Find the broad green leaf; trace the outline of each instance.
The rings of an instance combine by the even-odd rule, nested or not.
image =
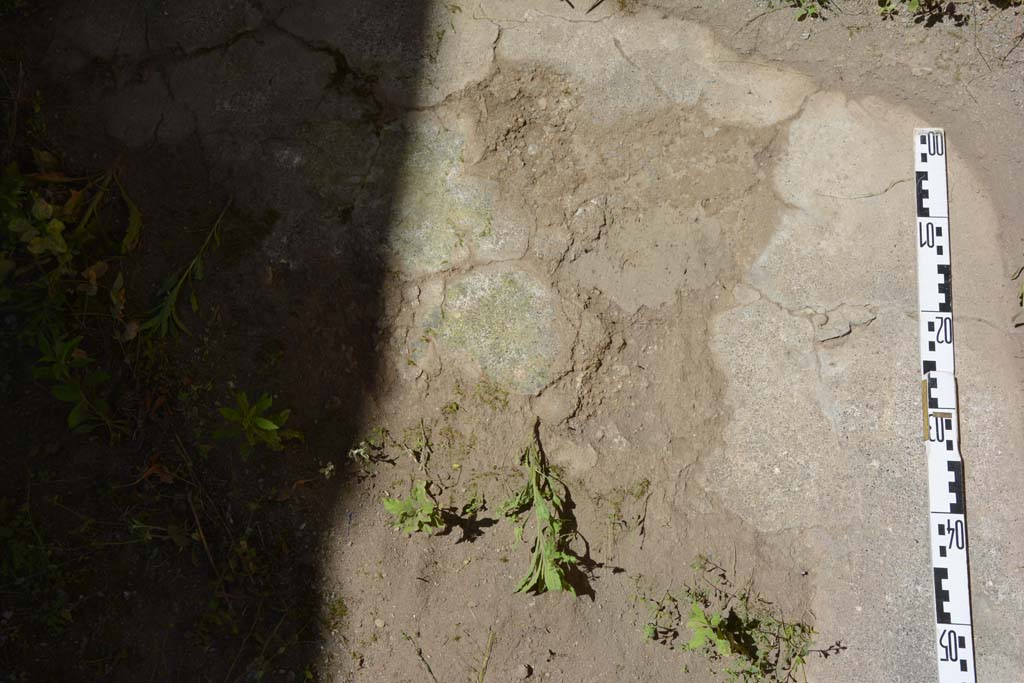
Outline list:
[[[63,384],[59,384],[51,387],[51,393],[59,400],[64,402],[77,403],[82,399],[81,389],[75,385]]]
[[[229,420],[234,421],[240,421],[241,417],[237,411],[231,408],[221,407],[219,411],[223,417]]]
[[[17,234],[22,235],[34,229],[31,224],[27,219],[22,216],[17,216],[8,223],[8,229]]]
[[[273,422],[265,418],[261,417],[255,417],[254,420],[255,425],[261,429],[268,431],[275,431],[279,429],[279,426]]]
[[[42,254],[47,249],[48,241],[45,237],[37,236],[30,239],[28,244],[27,249],[31,254],[36,255]]]
[[[52,219],[48,221],[45,230],[47,235],[54,238],[60,238],[65,228],[65,224],[59,219]],[[62,238],[60,242],[63,242]]]
[[[544,575],[544,581],[545,587],[549,590],[558,591],[562,591],[562,579],[560,570],[557,566],[550,562],[546,562],[543,569]]]
[[[708,635],[709,635],[706,629],[700,629],[696,631],[686,645],[686,648],[690,650],[697,650],[701,648],[706,644]]]
[[[76,404],[68,415],[67,420],[68,427],[73,430],[80,426],[88,417],[88,406],[84,401]]]
[[[252,411],[258,413],[262,413],[271,407],[273,401],[271,396],[264,392],[253,406]]]

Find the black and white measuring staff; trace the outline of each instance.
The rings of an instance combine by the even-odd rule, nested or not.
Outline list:
[[[942,129],[915,129],[914,134],[918,260],[918,286],[923,425],[928,465],[930,540],[934,585],[938,679],[940,683],[976,683],[968,566],[968,555],[963,466],[959,450],[957,389],[954,362],[949,223],[945,137]]]

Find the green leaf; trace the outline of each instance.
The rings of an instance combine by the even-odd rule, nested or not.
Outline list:
[[[703,648],[707,641],[709,633],[706,629],[700,629],[695,631],[691,639],[687,642],[686,647],[689,650],[697,650]]]
[[[8,228],[10,231],[20,235],[28,232],[33,229],[31,224],[27,219],[20,215],[12,219],[8,224]]]
[[[59,219],[52,219],[47,222],[45,230],[46,234],[52,237],[56,238],[61,236],[65,228],[65,224]]]
[[[257,413],[262,413],[271,407],[273,401],[271,396],[264,392],[253,406],[253,411]]]
[[[220,407],[219,411],[224,418],[233,421],[240,421],[241,417],[239,413],[234,409],[225,407]]]
[[[393,498],[385,498],[383,501],[383,505],[386,511],[395,516],[401,516],[410,512],[414,509],[412,502],[408,500]]]
[[[413,482],[408,498],[403,499],[387,498],[382,501],[386,511],[395,517],[394,529],[399,529],[408,534],[416,532],[423,532],[432,533],[445,527],[436,502],[427,489],[428,482],[421,480]]]
[[[543,567],[545,588],[548,590],[558,591],[562,591],[562,580],[561,569],[552,562],[546,562]]]
[[[36,255],[42,254],[46,250],[48,242],[46,239],[40,236],[37,236],[30,239],[28,243],[27,249],[31,254]]]
[[[49,220],[53,215],[53,206],[44,199],[39,197],[34,200],[31,210],[32,217],[38,221],[42,221]]]
[[[254,420],[255,425],[261,429],[268,431],[275,431],[279,429],[279,426],[273,422],[265,418],[261,417],[255,417]]]
[[[276,433],[281,440],[296,440],[303,441],[304,439],[302,432],[295,430],[287,430],[283,429],[276,432]]]
[[[68,427],[73,430],[83,424],[87,420],[89,413],[88,406],[84,401],[76,404],[68,415],[67,420]]]
[[[76,385],[63,384],[59,384],[51,387],[51,392],[54,397],[63,402],[78,403],[82,398],[81,389]]]
[[[126,254],[134,250],[137,246],[139,242],[143,225],[142,213],[136,204],[132,201],[118,178],[117,183],[122,197],[129,209],[129,223],[124,237],[121,244],[121,250],[122,254]]]
[[[563,529],[572,528],[573,520],[564,515],[564,505],[565,487],[548,468],[535,430],[533,441],[524,451],[519,463],[527,468],[526,484],[517,494],[502,505],[502,514],[516,519],[515,532],[517,543],[522,537],[524,525],[518,522],[520,515],[532,509],[536,534],[533,541],[529,571],[518,584],[515,592],[526,592],[565,591],[576,596],[576,591],[566,579],[566,569],[578,563],[578,559],[567,546],[573,535],[565,533]]]

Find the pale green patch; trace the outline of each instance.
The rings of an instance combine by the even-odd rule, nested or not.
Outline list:
[[[463,140],[457,134],[434,125],[422,124],[407,131],[405,145],[408,152],[403,162],[396,219],[391,229],[390,244],[397,269],[416,275],[441,271],[468,257],[470,243],[478,236],[492,234],[493,204],[491,195],[480,183],[462,173]]]
[[[449,286],[437,337],[448,351],[467,353],[493,383],[519,393],[531,393],[545,386],[550,380],[552,367],[558,351],[558,335],[555,329],[557,314],[554,294],[529,274],[516,270],[474,272]]]

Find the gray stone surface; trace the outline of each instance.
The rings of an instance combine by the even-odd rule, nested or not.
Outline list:
[[[372,78],[378,96],[406,105],[433,105],[486,75],[491,65],[491,50],[498,34],[498,26],[476,20],[470,15],[470,9],[455,2],[424,3],[414,6],[395,0],[368,5],[350,2],[326,3],[319,0],[301,0],[288,5],[276,21],[278,25],[313,44],[337,50],[345,56],[353,69]],[[410,21],[410,12],[422,15],[422,21]]]
[[[709,483],[744,517],[768,531],[803,527],[822,565],[814,607],[821,626],[845,633],[851,649],[876,656],[840,658],[814,670],[829,680],[888,681],[930,681],[933,600],[927,543],[924,451],[920,438],[914,234],[912,182],[908,182],[911,128],[922,124],[912,115],[879,101],[852,102],[836,92],[816,95],[790,127],[788,148],[775,172],[775,187],[787,205],[779,229],[747,276],[766,298],[740,304],[717,319],[714,345],[728,380],[727,398],[733,410],[723,457],[708,466]],[[990,201],[963,160],[954,155],[950,162],[958,374],[972,537],[971,551],[978,657],[984,680],[1011,682],[1020,678],[1021,631],[1012,627],[1023,593],[1009,587],[1022,551],[1011,481],[1019,485],[1024,475],[1020,461],[1006,456],[1024,445],[1020,421],[1013,408],[1022,390],[1012,359],[1014,344],[1005,325],[997,326],[1007,287],[998,250],[998,224]],[[827,346],[803,318],[815,316],[847,318]]]
[[[246,35],[220,50],[201,53],[173,65],[168,71],[170,89],[176,100],[195,113],[198,130],[206,133],[224,131],[238,132],[271,124],[282,125],[302,123],[317,119],[317,111],[325,101],[324,91],[335,71],[335,62],[329,54],[311,50],[296,39],[280,32],[267,31]]]
[[[530,409],[544,421],[552,458],[584,483],[608,461],[655,478],[660,526],[675,539],[710,536],[698,514],[741,520],[752,557],[809,567],[806,592],[820,632],[849,646],[843,657],[812,661],[811,681],[924,683],[933,679],[932,592],[927,546],[925,468],[919,426],[911,129],[927,120],[887,101],[823,89],[807,75],[727,48],[707,27],[649,12],[624,14],[608,1],[587,16],[555,1],[487,0],[477,3],[224,2],[202,7],[157,3],[145,10],[100,0],[63,9],[47,61],[56,72],[71,73],[94,61],[115,64],[148,55],[167,60],[154,72],[118,70],[101,104],[106,133],[129,148],[197,137],[217,152],[225,173],[253,180],[246,190],[268,204],[290,207],[258,244],[274,267],[311,253],[336,256],[363,239],[385,244],[389,269],[387,321],[396,330],[386,352],[398,367],[392,390],[418,409],[419,392],[446,372],[530,397]],[[1024,677],[1022,489],[1024,478],[1020,342],[1006,328],[1013,297],[1000,245],[1007,220],[995,207],[1017,187],[985,187],[953,141],[950,163],[957,344],[979,666],[987,683],[1015,683]],[[486,135],[463,120],[475,110],[482,130],[494,115],[473,86],[500,71],[544,74],[564,88],[559,100],[529,101]],[[552,186],[541,176],[517,178],[513,151],[494,162],[499,146],[534,133],[546,144],[523,143],[534,164],[574,168]],[[600,654],[629,660],[635,653],[629,632]],[[390,235],[359,232],[385,213],[393,219]],[[680,565],[672,547],[653,546],[659,567]],[[512,75],[500,95],[505,100],[528,100]],[[399,178],[395,202],[376,191],[391,175]],[[615,681],[612,665],[592,658],[585,665]],[[342,94],[339,81],[362,90],[360,98]],[[422,27],[401,12],[424,12]],[[622,337],[646,335],[638,350]],[[558,613],[567,628],[582,623]]]

